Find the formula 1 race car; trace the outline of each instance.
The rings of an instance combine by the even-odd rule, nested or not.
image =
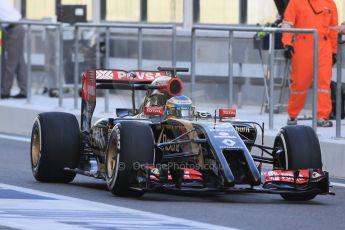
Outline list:
[[[218,109],[213,116],[208,112],[197,112],[192,102],[188,97],[181,95],[184,86],[176,73],[189,71],[185,68],[158,68],[158,71],[91,70],[82,74],[82,101],[80,127],[75,115],[59,112],[49,112],[39,114],[33,125],[31,141],[31,163],[33,176],[39,181],[68,183],[72,181],[77,173],[105,180],[109,191],[120,196],[140,196],[149,191],[185,193],[264,193],[279,194],[286,200],[304,201],[313,199],[317,195],[330,194],[328,173],[322,170],[321,151],[317,136],[311,127],[299,125],[282,127],[275,139],[273,147],[264,146],[264,126],[255,122],[241,121],[236,118],[236,110],[232,108]],[[96,104],[96,89],[119,89],[132,91],[132,109],[116,109],[117,116],[100,119],[91,126],[91,120]],[[135,98],[136,90],[146,90],[146,95],[141,105],[137,108]],[[263,172],[262,163],[273,165],[269,171]],[[257,140],[258,130],[262,135],[262,140]],[[252,154],[254,148],[260,153]]]

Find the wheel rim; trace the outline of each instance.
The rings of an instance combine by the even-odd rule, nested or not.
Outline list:
[[[112,141],[112,144],[111,142],[107,152],[106,161],[106,172],[107,178],[116,178],[116,170],[118,162],[119,155],[116,146],[115,141]]]
[[[33,132],[32,139],[31,151],[31,155],[32,165],[33,169],[36,169],[38,166],[39,160],[41,156],[41,138],[39,130],[36,126]]]
[[[276,140],[274,147],[274,150],[276,154],[279,154],[279,156],[275,156],[279,167],[277,168],[282,169],[280,168],[286,169],[286,163],[287,165],[286,156],[287,158],[286,148],[284,142],[285,140],[281,138],[281,135],[277,142]]]

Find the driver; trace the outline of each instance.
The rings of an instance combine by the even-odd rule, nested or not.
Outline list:
[[[192,103],[191,99],[186,96],[182,95],[180,96],[175,96],[170,98],[166,103],[165,112],[165,116],[169,118],[191,118],[195,116],[195,108]]]

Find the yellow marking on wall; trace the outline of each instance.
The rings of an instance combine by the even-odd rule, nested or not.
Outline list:
[[[345,16],[344,12],[345,8],[345,0],[335,0],[334,2],[336,3],[338,14],[339,26],[344,20],[345,22]]]
[[[14,0],[8,0],[9,4],[13,6],[14,6]]]
[[[200,23],[239,24],[239,0],[200,0]],[[177,22],[179,23],[183,21],[183,0],[147,0],[148,10],[147,14],[148,18],[148,22]],[[131,22],[140,20],[140,0],[107,0],[106,20],[111,21],[126,21]],[[277,11],[273,0],[248,0],[247,24],[255,24],[257,23],[264,24],[268,22],[274,22],[277,15]],[[28,19],[41,19],[45,17],[51,17],[55,16],[55,0],[27,0],[27,7],[26,14]],[[92,20],[92,0],[62,0],[62,4],[87,4],[87,19]],[[345,21],[345,0],[334,0],[338,10],[339,24],[343,21]],[[11,5],[14,5],[15,0],[8,0]]]
[[[148,10],[147,15],[147,21],[152,22],[177,22],[182,23],[183,21],[183,0],[148,0],[147,5]]]
[[[26,6],[26,18],[29,19],[41,19],[45,17],[51,17],[55,15],[55,1],[51,0],[28,0]]]
[[[200,0],[200,23],[210,23],[231,24],[229,23],[234,24],[239,22],[239,0]]]
[[[140,0],[107,0],[106,19],[106,20],[113,21],[127,21],[132,22],[139,21],[140,19]]]

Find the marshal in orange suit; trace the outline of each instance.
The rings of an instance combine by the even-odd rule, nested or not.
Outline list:
[[[332,66],[336,61],[338,29],[337,31],[338,19],[338,15],[336,6],[333,0],[290,0],[285,12],[282,27],[289,28],[312,28],[317,29],[319,35],[318,58],[318,108],[317,110],[318,126],[324,127],[328,127],[332,126],[332,122],[328,120],[332,107],[331,103],[330,84],[332,73]],[[297,116],[303,108],[307,97],[307,94],[313,80],[313,34],[298,34],[284,33],[282,39],[285,49],[284,54],[286,58],[292,58],[291,88],[291,92],[288,105],[288,110],[289,116],[288,124],[297,124]]]

